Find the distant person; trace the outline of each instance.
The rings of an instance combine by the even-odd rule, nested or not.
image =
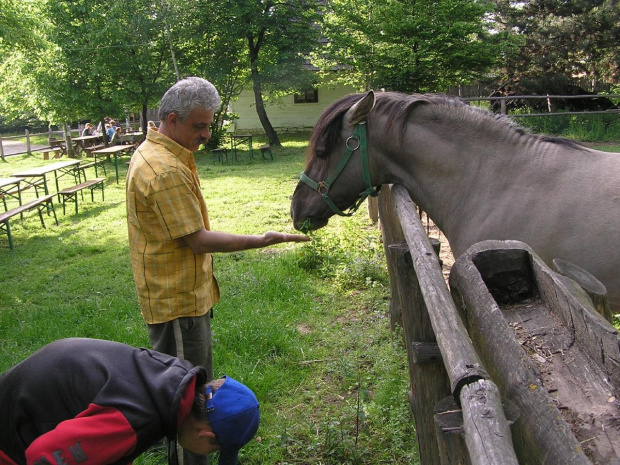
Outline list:
[[[259,426],[259,404],[253,391],[228,376],[206,384],[207,373],[203,367],[196,367],[184,360],[146,349],[137,349],[121,343],[94,339],[71,338],[52,342],[0,376],[0,407],[2,414],[0,425],[0,464],[5,465],[87,465],[130,464],[140,455],[166,437],[179,443],[184,448],[204,456],[216,450],[220,451],[219,465],[237,465],[238,451],[253,438]]]
[[[155,122],[151,120],[149,120],[147,124],[148,126],[147,130],[152,130],[150,129],[157,131],[158,129],[158,128]]]
[[[106,124],[106,134],[108,142],[111,142],[116,131],[115,130],[114,123],[112,120],[111,122]]]
[[[119,127],[116,127],[113,135],[110,141],[110,145],[122,145],[122,137],[123,131],[122,127],[118,126]]]
[[[89,123],[87,123],[82,131],[81,136],[93,136],[94,134],[95,128],[93,124]]]
[[[193,153],[211,137],[210,129],[215,113],[221,103],[218,92],[208,80],[191,76],[174,84],[163,96],[159,108],[159,131],[148,130],[146,139],[133,154],[127,175],[126,198],[129,246],[132,266],[142,315],[147,325],[150,341],[155,350],[183,358],[206,368],[208,380],[212,378],[213,369],[210,318],[214,306],[220,299],[219,287],[213,272],[213,252],[231,252],[263,247],[284,242],[298,242],[310,240],[305,236],[270,231],[262,235],[243,235],[211,230],[206,204],[201,189]],[[186,453],[186,465],[201,464],[201,459]]]

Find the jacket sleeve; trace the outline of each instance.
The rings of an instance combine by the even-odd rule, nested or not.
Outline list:
[[[90,404],[89,408],[74,418],[59,423],[56,428],[36,439],[26,450],[26,461],[28,465],[104,465],[116,462],[130,453],[135,449],[137,437],[135,432],[123,414],[118,409]]]

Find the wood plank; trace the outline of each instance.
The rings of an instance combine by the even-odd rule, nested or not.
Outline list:
[[[519,465],[512,442],[510,429],[503,410],[500,393],[496,385],[489,380],[478,380],[473,383],[465,385],[461,391],[461,404],[463,408],[463,419],[465,439],[472,464]]]

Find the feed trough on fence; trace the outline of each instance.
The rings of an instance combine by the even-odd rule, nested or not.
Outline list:
[[[515,447],[527,451],[531,463],[609,463],[620,455],[620,411],[617,397],[620,384],[620,337],[611,324],[595,311],[589,297],[574,281],[554,272],[524,243],[513,241],[484,241],[473,246],[455,262],[450,275],[451,290],[474,345],[485,367],[500,389],[503,398],[513,402],[521,413],[512,427]]]

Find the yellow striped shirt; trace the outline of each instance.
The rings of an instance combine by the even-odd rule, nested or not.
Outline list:
[[[207,208],[200,189],[193,153],[157,131],[148,130],[146,139],[134,153],[129,168],[126,187],[128,232],[131,260],[142,315],[147,324],[161,323],[185,316],[202,316],[220,299],[219,287],[213,273],[213,260],[211,254],[194,254],[182,238],[203,228],[210,229]]]

